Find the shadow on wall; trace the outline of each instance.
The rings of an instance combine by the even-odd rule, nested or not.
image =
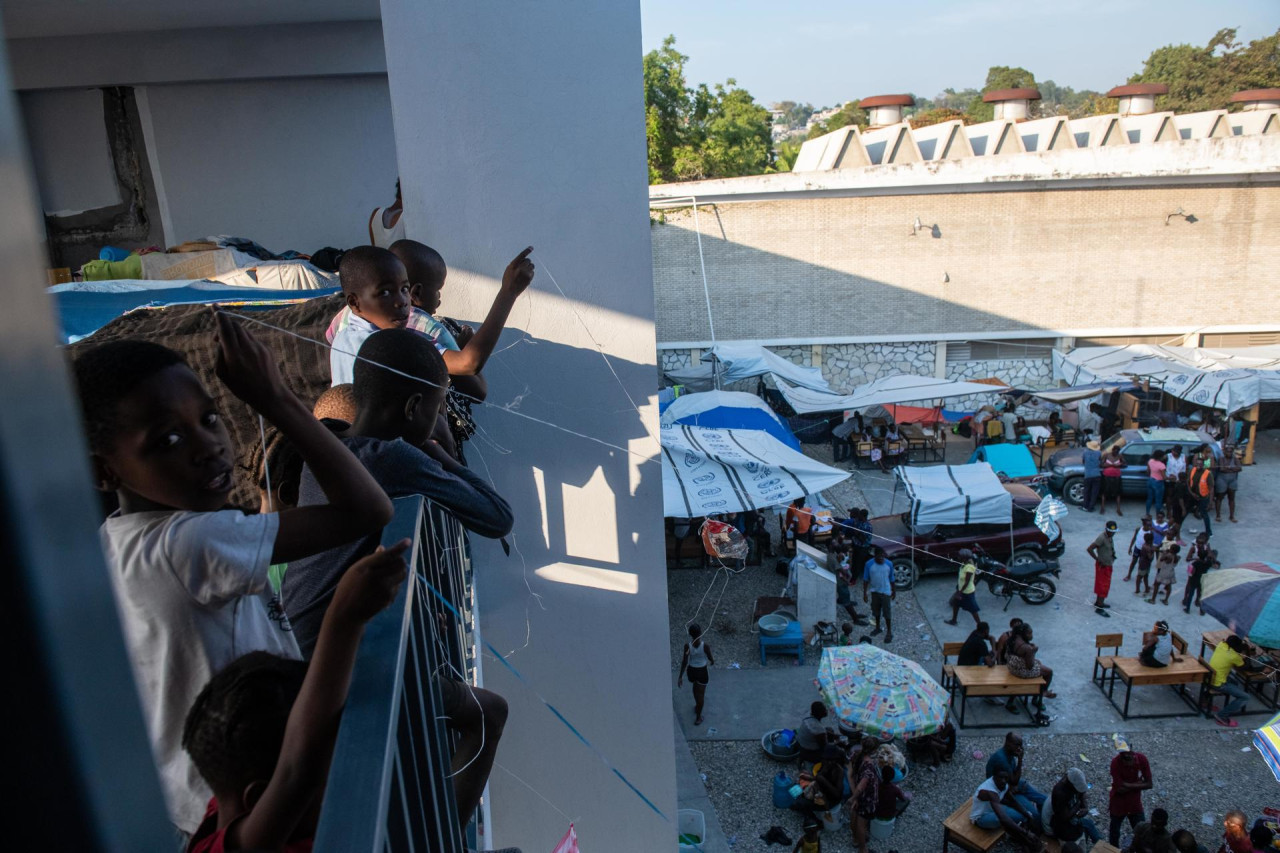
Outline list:
[[[872,199],[889,209],[873,211],[877,226],[850,230],[828,205],[865,199],[823,199],[756,205],[700,207],[701,242],[717,340],[770,340],[892,335],[908,341],[921,335],[1042,330],[1063,322],[1070,327],[1145,325],[1153,321],[1129,295],[1108,306],[1097,289],[1114,272],[1097,267],[1098,254],[1081,253],[1077,239],[1116,224],[1108,221],[1064,224],[1075,229],[1015,261],[1024,246],[1034,243],[1044,222],[1024,222],[1002,215],[1000,221],[969,218],[944,227],[925,219],[918,227],[907,213],[920,203],[910,198]],[[651,226],[657,335],[660,344],[710,341],[697,236],[690,212],[669,210]],[[1122,290],[1132,295],[1157,282],[1174,255],[1165,244],[1136,243],[1124,252],[1129,261]],[[1154,218],[1155,237],[1170,241],[1179,236]],[[849,226],[873,219],[871,211],[842,217]],[[1082,202],[1050,201],[1069,213]],[[745,244],[746,239],[789,252],[785,254]],[[864,267],[880,270],[881,278],[852,272]],[[1192,322],[1195,318],[1165,317],[1165,322]]]
[[[600,352],[531,338],[509,330],[485,370],[490,389],[487,404],[476,409],[479,430],[466,447],[469,467],[492,481],[517,512],[510,558],[492,555],[498,563],[523,572],[532,585],[539,579],[592,590],[591,594],[638,594],[647,570],[663,571],[662,565],[650,565],[648,554],[661,548],[661,474],[656,445],[635,407],[656,406],[655,366],[610,357],[607,366]],[[520,584],[483,584],[481,599],[486,611],[517,604],[523,607],[531,590]],[[651,513],[618,512],[619,505],[632,500],[654,501],[659,508]],[[517,446],[522,463],[507,464]]]

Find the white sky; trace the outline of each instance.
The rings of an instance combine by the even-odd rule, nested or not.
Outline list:
[[[690,83],[715,83],[733,77],[763,104],[786,99],[823,106],[876,94],[910,92],[930,98],[944,88],[982,87],[989,65],[1025,66],[1040,80],[1051,79],[1060,85],[1105,91],[1138,71],[1153,48],[1173,43],[1205,44],[1219,28],[1238,26],[1242,42],[1268,35],[1280,27],[1280,0],[949,0],[913,0],[891,3],[862,0],[812,0],[794,4],[772,0],[641,0],[644,51],[658,47],[666,35],[675,34],[679,51],[692,57],[686,69]]]

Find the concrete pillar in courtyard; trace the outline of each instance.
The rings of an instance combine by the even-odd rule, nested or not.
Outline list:
[[[381,0],[391,97],[408,235],[441,250],[450,268],[441,312],[480,325],[508,260],[527,245],[535,246],[536,283],[513,311],[508,333],[486,369],[490,404],[477,410],[481,430],[466,451],[472,469],[492,478],[518,515],[509,557],[494,543],[473,537],[482,631],[516,668],[673,821],[675,808],[670,658],[656,433],[655,349],[638,3],[557,2],[516,4],[494,0]],[[650,851],[674,848],[675,825],[665,823],[499,664],[484,661],[484,682],[509,698],[512,713],[497,761],[517,776],[496,767],[491,778],[493,836],[488,843],[549,850],[574,818],[584,850]],[[589,439],[528,419],[546,421]]]

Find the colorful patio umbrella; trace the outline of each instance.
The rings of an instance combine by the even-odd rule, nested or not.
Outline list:
[[[947,716],[948,693],[916,663],[871,645],[861,645],[824,648],[816,682],[823,700],[843,723],[871,734],[887,733],[905,738],[933,733],[941,727]]]
[[[1278,781],[1280,781],[1280,715],[1276,715],[1265,727],[1254,731],[1254,746],[1259,752]]]
[[[1280,648],[1280,565],[1268,562],[1250,562],[1230,568],[1211,571],[1205,575],[1202,584],[1202,608],[1234,632],[1265,648]]]

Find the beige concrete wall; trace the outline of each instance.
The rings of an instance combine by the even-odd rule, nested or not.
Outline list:
[[[754,201],[703,206],[699,214],[717,338],[764,340],[892,336],[908,341],[922,336],[1027,330],[1082,330],[1280,323],[1280,186],[1172,187],[1046,190]],[[660,213],[652,226],[657,332],[659,344],[709,340],[692,212],[686,208]],[[1195,223],[1165,217],[1180,208],[1197,218]],[[916,216],[927,227],[911,237]]]

